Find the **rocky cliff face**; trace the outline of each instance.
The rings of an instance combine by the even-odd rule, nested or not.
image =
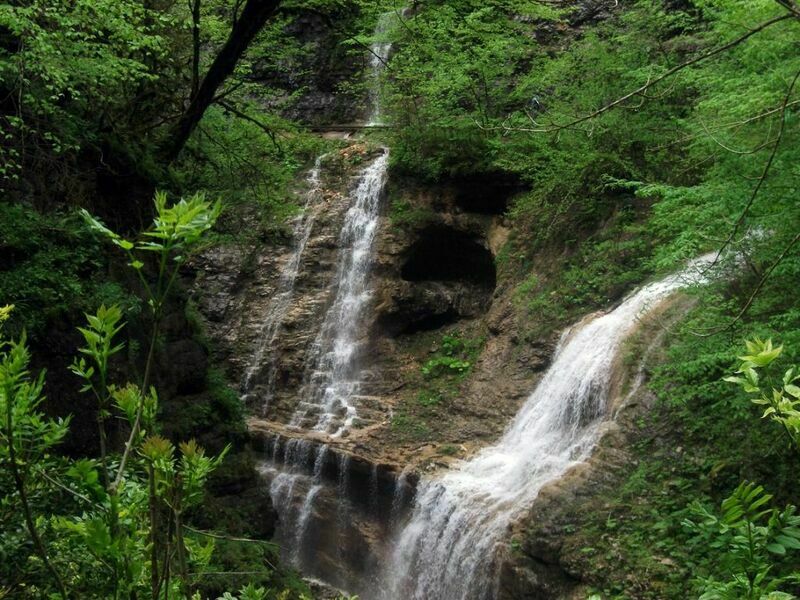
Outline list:
[[[465,458],[499,436],[532,389],[553,354],[557,331],[533,342],[521,333],[532,319],[514,302],[517,283],[497,273],[502,250],[511,232],[503,214],[518,186],[502,177],[452,181],[424,188],[399,178],[390,179],[374,248],[368,316],[360,334],[364,348],[360,360],[361,385],[357,399],[358,420],[340,439],[288,427],[302,394],[309,353],[334,294],[340,231],[356,173],[376,155],[365,144],[356,144],[330,155],[322,164],[319,192],[306,209],[313,221],[294,285],[291,302],[262,362],[274,367],[274,386],[267,395],[268,373],[257,370],[247,397],[251,435],[269,461],[287,461],[288,453],[302,448],[308,472],[319,470],[315,483],[328,482],[312,495],[308,480],[290,484],[285,512],[297,516],[304,510],[303,498],[314,497],[297,536],[313,535],[316,554],[305,570],[353,592],[361,591],[386,553],[391,520],[398,493],[407,504],[416,476],[445,467],[454,459]],[[501,566],[501,598],[579,598],[585,576],[578,538],[570,537],[570,524],[598,490],[615,482],[614,473],[627,463],[624,417],[620,426],[610,426],[591,464],[572,470],[564,479],[545,488],[525,520],[517,525]],[[229,381],[240,385],[264,333],[263,323],[293,252],[291,239],[285,245],[254,247],[221,246],[208,250],[195,264],[198,276],[192,292],[212,342],[212,361],[224,365]],[[436,406],[420,408],[418,393],[427,384],[420,369],[445,334],[480,340],[467,376],[450,381],[447,399]],[[322,442],[331,447],[321,467],[314,464]],[[635,399],[620,413],[623,417],[644,400]],[[400,426],[415,418],[420,427],[409,431]],[[303,556],[293,556],[294,564],[303,564]]]
[[[370,278],[370,298],[361,337],[364,342],[359,364],[361,385],[357,399],[358,420],[341,438],[332,439],[307,431],[299,433],[288,426],[302,396],[310,353],[326,312],[335,295],[335,279],[341,229],[355,175],[376,155],[366,145],[356,144],[326,158],[320,171],[319,190],[307,208],[310,230],[294,284],[291,301],[246,393],[252,438],[267,460],[286,460],[287,444],[301,443],[309,458],[309,473],[322,441],[332,448],[319,478],[329,481],[316,494],[302,530],[315,532],[316,558],[309,572],[352,591],[359,591],[385,555],[391,523],[388,514],[401,512],[411,499],[415,473],[439,468],[456,458],[465,457],[498,436],[517,409],[548,362],[553,339],[536,344],[522,343],[517,333],[513,286],[497,277],[496,259],[510,232],[502,214],[516,186],[506,181],[454,181],[423,189],[407,181],[391,181],[383,203]],[[241,386],[264,335],[264,321],[283,285],[282,274],[293,257],[295,239],[284,245],[242,248],[235,245],[212,247],[194,262],[197,277],[191,292],[211,342],[212,362],[222,365],[231,384]],[[422,366],[445,333],[481,340],[470,375],[451,384],[448,401],[416,417],[426,422],[424,435],[401,430],[397,415],[416,411]],[[298,479],[282,507],[284,515],[300,515],[310,483]],[[347,456],[347,508],[342,508],[340,462]],[[347,531],[338,526],[342,509],[347,511]],[[302,555],[288,558],[302,564]]]
[[[490,440],[500,432],[547,363],[553,339],[536,344],[521,344],[516,332],[513,287],[497,279],[495,260],[510,232],[502,214],[515,188],[506,181],[491,182],[455,181],[429,188],[418,188],[405,181],[392,181],[384,203],[371,277],[371,305],[363,334],[367,348],[361,359],[361,381],[357,422],[338,445],[373,461],[402,467],[429,459],[440,445],[455,445],[463,456],[480,440]],[[324,162],[319,198],[309,208],[315,219],[300,265],[291,304],[269,352],[276,365],[275,387],[268,406],[260,404],[264,381],[254,387],[248,407],[253,417],[268,422],[278,429],[289,421],[298,403],[308,353],[333,294],[338,239],[354,174],[372,156],[366,146],[353,146]],[[213,343],[215,361],[223,363],[231,382],[241,382],[256,348],[269,302],[278,288],[281,271],[291,255],[291,244],[250,248],[216,247],[205,253],[197,263],[198,278],[194,288],[195,299]],[[486,339],[469,378],[459,386],[457,403],[428,439],[400,440],[391,429],[392,414],[414,395],[421,363],[438,337],[455,330]]]
[[[269,108],[277,110],[287,118],[313,127],[355,122],[365,111],[366,101],[358,86],[343,86],[342,82],[357,82],[369,59],[357,48],[353,48],[352,38],[357,32],[352,29],[357,16],[357,7],[342,3],[340,9],[328,14],[297,6],[287,10],[291,16],[283,26],[283,34],[294,46],[283,50],[281,58],[277,60],[270,53],[255,62],[255,80],[270,92]]]

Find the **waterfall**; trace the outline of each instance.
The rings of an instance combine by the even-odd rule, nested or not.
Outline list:
[[[360,362],[364,344],[366,311],[371,295],[369,276],[384,190],[388,175],[389,153],[385,150],[360,172],[349,195],[351,201],[339,233],[337,267],[331,283],[331,299],[316,337],[306,356],[304,382],[299,392],[299,402],[288,425],[298,433],[315,432],[311,437],[341,438],[355,424],[361,383]],[[346,452],[338,452],[326,442],[276,436],[268,446],[267,458],[257,467],[267,483],[278,521],[275,539],[280,544],[283,558],[308,574],[336,582],[348,582],[346,571],[330,569],[329,562],[347,553],[353,534],[353,510],[362,510],[356,498],[351,503],[351,456]],[[300,265],[303,249],[310,233],[312,216],[297,224],[295,253],[281,279],[287,282],[271,304],[268,322],[264,325],[261,344],[246,378],[246,391],[262,362],[264,353],[270,350],[283,317],[292,300],[292,290]],[[376,29],[376,41],[372,48],[369,125],[380,122],[379,87],[380,74],[389,55],[390,45],[379,40],[388,28],[388,18],[383,16]],[[369,474],[370,488],[377,498],[366,500],[367,511],[374,516],[381,511],[377,497],[380,482],[377,466]],[[309,204],[319,188],[319,163],[309,179]],[[276,367],[274,359],[268,365],[268,398],[274,387]],[[330,522],[321,522],[320,515],[330,511],[331,498],[335,499],[335,514]]]
[[[641,288],[608,313],[583,320],[565,332],[552,364],[498,442],[439,478],[421,482],[409,521],[398,535],[390,562],[387,566],[383,596],[396,600],[487,600],[496,596],[496,551],[504,540],[512,522],[524,514],[545,484],[560,477],[572,466],[586,459],[597,440],[608,406],[613,364],[625,339],[635,329],[638,318],[680,287],[705,281],[698,269],[714,260],[712,255],[692,261],[684,270]]]
[[[336,277],[337,292],[314,344],[306,376],[308,384],[290,424],[297,427],[311,426],[336,438],[346,432],[356,420],[357,412],[353,401],[359,390],[358,363],[360,327],[364,309],[369,299],[368,278],[372,246],[378,223],[381,198],[388,174],[388,149],[363,171],[353,194],[355,201],[346,214],[339,241],[342,250]],[[391,44],[384,40],[395,12],[390,12],[381,16],[376,26],[370,57],[370,108],[369,125],[380,123],[380,76],[389,57]]]
[[[307,426],[313,419],[313,428],[338,437],[352,425],[357,415],[354,399],[360,386],[358,362],[363,312],[370,296],[368,277],[374,239],[378,224],[382,196],[387,177],[388,152],[384,152],[361,173],[357,187],[353,193],[354,201],[347,213],[340,237],[340,255],[336,278],[336,296],[327,313],[311,352],[310,368],[307,373],[308,384],[302,392],[304,397],[292,419],[291,425],[299,427]]]
[[[320,180],[322,162],[325,155],[320,155],[317,159],[307,178],[307,187],[303,212],[294,222],[293,231],[294,242],[289,260],[281,273],[277,289],[268,306],[265,319],[260,330],[258,345],[250,363],[245,372],[242,387],[244,402],[251,400],[258,375],[264,368],[265,353],[270,352],[266,367],[266,381],[263,388],[262,406],[265,412],[272,397],[277,371],[277,362],[275,354],[272,350],[285,316],[292,302],[296,280],[298,276],[304,252],[312,231],[316,213],[312,210],[312,205],[318,197],[321,185]]]

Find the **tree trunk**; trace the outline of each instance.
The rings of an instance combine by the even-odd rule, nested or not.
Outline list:
[[[178,156],[208,107],[212,104],[219,88],[233,71],[246,49],[270,17],[274,15],[281,4],[281,0],[247,0],[226,41],[207,71],[199,88],[181,117],[172,130],[162,149],[162,156],[167,163],[172,163]]]

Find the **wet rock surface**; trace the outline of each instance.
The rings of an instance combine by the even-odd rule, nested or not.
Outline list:
[[[549,360],[553,340],[535,344],[518,342],[511,288],[498,287],[495,259],[509,233],[502,214],[513,186],[506,181],[478,186],[472,180],[450,182],[424,189],[394,181],[383,203],[370,278],[371,296],[361,337],[360,380],[357,421],[343,441],[350,451],[398,467],[428,459],[438,444],[474,445],[476,436],[487,441],[501,432]],[[350,201],[348,196],[359,170],[377,153],[357,145],[326,159],[321,176],[321,195],[309,207],[316,218],[302,258],[291,302],[269,355],[276,361],[275,389],[266,408],[258,401],[262,390],[257,382],[248,398],[249,412],[267,421],[286,424],[291,420],[305,384],[307,360],[325,313],[335,294],[335,270],[340,250],[338,234]],[[281,246],[249,247],[221,246],[210,249],[195,262],[198,277],[192,292],[212,342],[214,362],[223,364],[230,381],[240,384],[258,343],[265,312],[279,285],[280,271],[291,255],[291,242]],[[394,439],[390,428],[393,411],[403,402],[419,370],[420,353],[414,346],[454,329],[485,334],[486,341],[470,377],[459,390],[458,406],[448,413],[444,432],[425,444]],[[397,217],[398,204],[422,216],[412,221]]]
[[[335,292],[335,271],[340,251],[339,236],[356,173],[378,154],[362,146],[335,155],[323,166],[319,198],[308,207],[315,219],[300,265],[292,300],[270,351],[276,366],[275,389],[266,408],[259,400],[259,378],[248,398],[250,437],[268,460],[275,460],[274,439],[307,441],[312,444],[308,460],[297,462],[287,471],[302,475],[287,497],[284,513],[290,515],[296,536],[298,519],[314,485],[320,485],[301,529],[308,538],[288,560],[304,566],[305,572],[352,592],[368,590],[368,580],[387,551],[392,498],[401,485],[406,502],[412,498],[416,477],[447,468],[454,460],[466,458],[500,436],[551,361],[558,334],[532,341],[522,334],[521,312],[515,303],[515,284],[498,275],[495,261],[510,233],[499,206],[507,206],[509,185],[483,186],[481,193],[496,197],[488,200],[452,181],[423,189],[402,181],[392,181],[384,202],[374,249],[369,304],[360,338],[360,384],[356,402],[359,416],[352,428],[336,439],[291,427],[290,420],[302,398],[309,353]],[[581,597],[583,575],[580,550],[572,545],[568,526],[601,486],[615,485],[614,473],[627,463],[624,409],[620,428],[610,428],[588,466],[578,467],[542,490],[529,515],[510,532],[519,544],[500,553],[500,599]],[[291,244],[281,246],[212,248],[198,259],[193,296],[212,343],[212,361],[223,364],[230,382],[241,382],[259,340],[265,311],[279,286],[280,272],[291,256]],[[418,392],[420,366],[433,341],[453,330],[483,339],[469,376],[457,385],[453,400],[439,411],[436,424],[422,438],[397,436],[392,419]],[[322,473],[327,484],[314,483],[314,449],[323,444],[331,448]],[[341,494],[341,457],[348,461],[347,493]],[[302,556],[308,547],[317,548],[311,569],[311,557]],[[274,523],[280,539],[282,523]]]

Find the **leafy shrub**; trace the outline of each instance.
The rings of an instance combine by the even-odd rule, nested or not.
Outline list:
[[[433,379],[445,376],[453,376],[462,378],[469,373],[483,343],[483,339],[469,340],[463,338],[458,334],[453,335],[444,335],[441,340],[440,348],[434,353],[434,357],[425,362],[420,370],[427,379]]]
[[[762,486],[744,482],[721,504],[721,515],[715,514],[699,504],[693,506],[694,520],[688,518],[683,524],[695,534],[694,543],[702,545],[713,553],[713,574],[699,579],[698,586],[702,591],[701,600],[728,600],[768,598],[774,600],[794,598],[791,594],[778,592],[779,588],[788,583],[800,583],[800,573],[780,572],[776,560],[800,549],[800,519],[793,505],[781,510],[768,506],[772,496],[766,493]]]
[[[140,300],[107,278],[108,262],[104,255],[103,248],[82,221],[70,215],[55,214],[41,214],[26,206],[19,204],[0,203],[0,297],[5,302],[16,305],[7,329],[10,335],[16,335],[25,328],[31,338],[37,340],[54,321],[76,322],[81,313],[91,311],[101,304],[121,306],[127,315],[133,316],[141,310]]]

